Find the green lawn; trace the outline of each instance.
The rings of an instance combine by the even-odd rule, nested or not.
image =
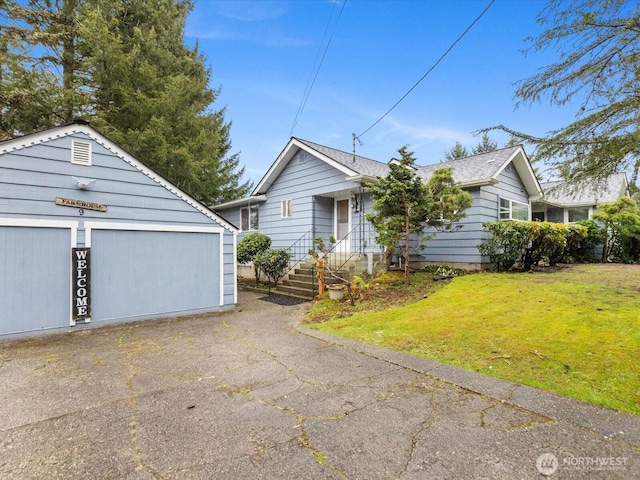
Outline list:
[[[447,286],[436,291],[427,298],[402,306],[379,311],[360,311],[351,316],[308,325],[312,328],[390,348],[551,391],[623,411],[640,414],[640,266],[608,265],[580,265],[553,273],[477,274],[455,278]]]

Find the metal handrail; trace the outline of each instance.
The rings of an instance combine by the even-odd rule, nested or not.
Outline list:
[[[313,248],[314,242],[315,227],[313,227],[306,232],[292,244],[292,245],[285,249],[289,256],[290,267],[283,276],[284,277],[299,264],[311,256],[309,252]]]
[[[373,250],[375,243],[375,231],[372,225],[366,222],[361,222],[352,228],[350,232],[332,246],[329,250],[325,260],[328,264],[329,268],[334,271],[339,271],[352,259],[356,256],[364,254],[368,247]],[[346,251],[350,253],[346,259],[342,259],[341,252]],[[347,250],[345,246],[349,247]]]

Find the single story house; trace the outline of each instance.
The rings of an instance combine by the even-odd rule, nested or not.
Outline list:
[[[139,320],[232,309],[237,302],[235,249],[237,228],[168,182],[86,123],[77,122],[0,143],[0,256],[0,339]]]
[[[320,237],[326,240],[332,235],[341,241],[335,249],[342,254],[369,258],[383,250],[375,241],[375,232],[365,218],[365,213],[372,210],[373,200],[365,185],[387,175],[389,164],[292,137],[285,147],[248,197],[211,207],[231,222],[240,226],[239,237],[256,230],[272,238],[272,248],[289,249],[293,261],[304,260],[314,238]],[[452,167],[454,179],[473,196],[473,202],[459,231],[444,233],[438,232],[428,243],[427,247],[412,259],[425,263],[442,263],[467,268],[477,268],[489,262],[481,256],[477,248],[489,235],[482,230],[483,223],[500,219],[530,220],[531,216],[531,203],[542,198],[542,189],[522,146],[512,146],[490,152],[417,168],[416,173],[426,181],[437,168]]]
[[[544,194],[543,201],[532,203],[532,219],[560,223],[571,223],[590,219],[601,203],[614,202],[620,198],[629,195],[629,188],[626,173],[620,172],[612,175],[599,183],[582,185],[577,188],[562,181],[547,182],[541,184]]]

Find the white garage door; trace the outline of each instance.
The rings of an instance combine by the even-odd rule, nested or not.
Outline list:
[[[182,313],[217,309],[220,305],[221,279],[220,257],[221,253],[221,235],[216,233],[119,230],[106,230],[94,229],[91,234],[91,272],[92,322],[148,318],[177,315]]]

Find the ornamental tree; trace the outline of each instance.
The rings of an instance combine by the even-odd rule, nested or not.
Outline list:
[[[426,227],[434,227],[439,230],[451,231],[459,228],[458,221],[465,216],[464,210],[472,205],[472,196],[463,190],[454,182],[451,169],[437,170],[426,184],[418,175],[413,154],[404,146],[398,150],[401,157],[397,162],[391,162],[388,176],[368,185],[374,200],[373,212],[366,215],[367,220],[371,222],[376,231],[376,242],[385,247],[385,265],[389,266],[392,257],[399,247],[404,260],[409,260],[412,245],[418,248],[425,248],[427,240],[434,235],[425,233]],[[404,277],[406,285],[410,285],[408,261],[404,261]]]

